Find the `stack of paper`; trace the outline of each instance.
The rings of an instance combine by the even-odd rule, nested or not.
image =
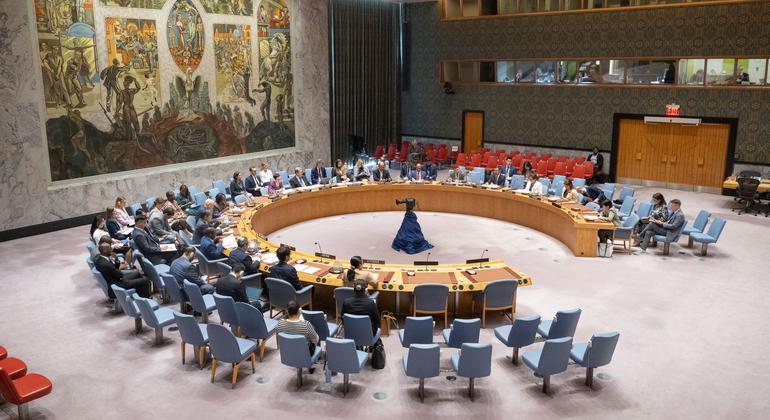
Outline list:
[[[274,264],[278,262],[278,258],[276,254],[274,253],[266,253],[262,255],[262,262],[269,265]]]
[[[234,235],[231,234],[227,236],[222,240],[222,246],[226,249],[233,249],[237,248],[237,241],[234,236]]]

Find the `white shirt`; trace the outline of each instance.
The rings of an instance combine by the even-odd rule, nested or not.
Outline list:
[[[105,235],[109,236],[109,233],[103,229],[97,228],[92,235],[94,240],[98,245],[100,238]]]
[[[540,195],[544,195],[544,188],[543,184],[538,181],[535,181],[534,186],[531,181],[528,181],[525,187],[525,189],[530,191],[532,193],[530,194]]]
[[[261,179],[263,184],[267,184],[273,180],[273,175],[272,170],[268,169],[265,171],[260,171],[259,174],[260,179]]]

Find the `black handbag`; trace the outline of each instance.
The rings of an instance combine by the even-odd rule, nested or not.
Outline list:
[[[373,369],[382,369],[385,367],[386,359],[386,355],[383,343],[381,339],[378,339],[376,343],[372,346],[371,350],[372,354],[371,359],[371,365]]]

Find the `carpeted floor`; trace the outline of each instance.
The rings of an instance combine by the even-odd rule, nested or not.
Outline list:
[[[520,290],[518,314],[538,314],[549,320],[558,309],[580,307],[583,311],[574,340],[585,341],[595,332],[617,330],[622,334],[611,365],[598,369],[593,391],[583,385],[584,369],[572,364],[566,372],[552,377],[552,396],[542,394],[539,380],[524,366],[512,367],[508,350],[495,339],[491,328],[506,321],[500,316],[492,317],[480,340],[493,343],[492,376],[477,381],[475,402],[466,396],[467,379],[447,380],[448,373],[426,381],[426,403],[419,403],[416,380],[405,378],[401,366],[402,349],[395,335],[384,339],[388,357],[386,369],[376,372],[367,365],[361,374],[351,376],[353,386],[346,397],[341,396],[341,376],[335,378],[331,393],[323,385],[323,374],[306,375],[304,388],[296,391],[294,370],[282,365],[273,339],[255,374],[244,364],[236,390],[230,390],[230,366],[220,365],[216,382],[210,383],[208,366],[201,372],[193,363],[181,364],[178,332],[166,331],[166,343],[155,348],[151,329],[137,336],[132,333],[133,321],[123,315],[112,315],[84,262],[86,226],[0,244],[0,265],[3,275],[0,291],[0,345],[54,382],[54,393],[31,405],[32,418],[61,419],[177,418],[194,419],[293,416],[319,418],[514,418],[660,418],[681,419],[766,418],[769,407],[770,326],[765,322],[770,296],[766,259],[770,251],[770,218],[730,213],[731,197],[662,190],[667,199],[681,198],[686,215],[692,219],[701,207],[729,220],[719,242],[704,259],[688,248],[674,246],[672,256],[615,254],[612,259],[574,258],[560,242],[530,229],[481,218],[417,212],[428,240],[436,245],[431,257],[445,263],[478,257],[486,247],[491,258],[501,258],[531,275],[537,284]],[[388,249],[402,213],[372,213],[324,219],[290,227],[270,236],[310,251],[319,237],[325,252],[346,256],[355,254],[405,263],[422,257],[399,255]],[[15,406],[0,405],[0,418],[15,418]],[[442,348],[442,368],[449,369],[451,349]],[[647,199],[654,190],[638,187],[637,197]]]

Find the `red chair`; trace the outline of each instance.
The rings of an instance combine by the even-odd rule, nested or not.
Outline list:
[[[455,164],[451,165],[454,167],[465,166],[466,164],[466,155],[463,153],[458,153],[457,157],[455,161]]]
[[[7,357],[0,360],[0,370],[4,371],[9,375],[11,379],[16,379],[26,375],[27,371],[27,366],[22,360],[12,357]]]
[[[449,160],[448,151],[446,147],[440,147],[438,150],[438,155],[436,156],[436,160],[439,165],[443,163],[447,163]],[[444,146],[446,145],[441,145]]]
[[[545,177],[548,175],[547,164],[548,166],[547,161],[543,160],[540,160],[537,164],[535,170],[536,168],[536,172],[539,177]]]
[[[551,159],[552,155],[553,154],[547,153],[546,153],[541,156],[541,159],[546,160]]]
[[[487,151],[486,150],[483,154],[481,161],[482,166],[486,166],[489,159],[492,154],[491,152]]]
[[[581,165],[575,165],[571,175],[569,179],[573,180],[577,178],[580,178],[585,179],[585,171],[583,166]]]
[[[384,146],[380,145],[377,145],[375,149],[374,158],[378,160],[383,156],[384,152]]]
[[[397,147],[394,143],[389,146],[388,152],[386,156],[386,160],[390,162],[396,159]]]
[[[554,172],[557,161],[555,159],[551,158],[550,157],[547,161],[547,165],[548,175],[552,175]]]
[[[517,155],[512,158],[512,164],[519,169],[519,173],[521,173],[521,169],[523,164],[523,158],[521,155]]]
[[[430,149],[426,151],[426,157],[425,162],[434,162],[434,150]]]
[[[569,160],[565,162],[566,167],[566,171],[565,171],[567,176],[571,176],[572,173],[574,169],[575,164],[573,160]]]
[[[586,179],[592,179],[594,176],[594,166],[592,162],[588,161],[587,161],[582,164],[583,168],[584,166],[584,170],[586,177]]]
[[[18,406],[18,418],[21,420],[29,420],[29,410],[28,403],[51,393],[52,389],[52,384],[50,380],[44,376],[37,374],[29,374],[16,379],[11,378],[5,370],[0,367],[0,392],[7,401]]]
[[[583,164],[581,163],[585,162],[586,158],[582,156],[575,158],[575,163],[578,164]]]
[[[455,161],[455,163],[460,152],[459,153],[459,149],[457,150],[453,150],[450,152],[450,156],[449,156],[451,161]]]
[[[553,177],[557,175],[561,175],[565,176],[567,175],[566,170],[566,166],[565,162],[558,161],[560,162],[556,162],[555,168],[551,177],[552,180],[554,178]]]
[[[466,165],[466,169],[472,170],[476,167],[482,166],[481,165],[481,155],[479,154],[474,154],[471,156],[471,160],[470,165]]]
[[[500,148],[496,150],[495,154],[498,155],[503,154],[507,154],[505,150],[501,148]]]
[[[406,162],[408,158],[409,147],[409,143],[407,142],[402,142],[402,145],[400,151],[398,155],[398,161],[402,163]]]
[[[498,165],[497,157],[493,156],[489,156],[488,161],[487,159],[486,169],[491,170],[497,167]]]
[[[4,359],[7,357],[7,353],[6,349],[2,346],[0,346],[0,360]]]

